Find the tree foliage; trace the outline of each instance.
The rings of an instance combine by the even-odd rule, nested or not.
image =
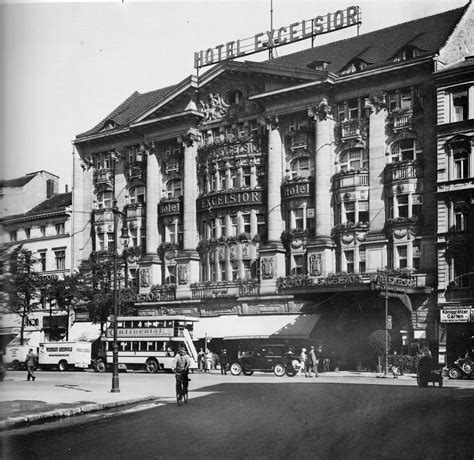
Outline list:
[[[385,354],[386,342],[386,336],[388,339],[388,347],[390,350],[391,341],[391,337],[389,333],[384,330],[374,330],[368,337],[368,342],[369,344],[379,356]]]

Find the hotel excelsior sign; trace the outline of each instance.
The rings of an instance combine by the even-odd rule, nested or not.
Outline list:
[[[263,203],[263,195],[262,191],[254,191],[247,191],[225,192],[211,196],[201,198],[197,200],[197,207],[198,212],[222,207],[246,205],[261,204]]]
[[[328,13],[323,16],[317,16],[312,19],[295,22],[286,26],[259,33],[250,38],[232,41],[194,53],[194,67],[198,69],[205,66],[216,64],[222,61],[252,54],[262,51],[296,42],[319,35],[361,24],[359,6],[351,6],[343,10],[339,10],[333,13]]]

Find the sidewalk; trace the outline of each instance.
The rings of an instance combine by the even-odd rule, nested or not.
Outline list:
[[[119,373],[119,393],[111,393],[112,373],[97,374],[91,371],[81,372],[37,372],[36,381],[26,381],[26,371],[9,371],[0,386],[0,431],[52,419],[81,414],[154,400],[174,401],[174,376],[170,374]],[[193,389],[225,382],[231,377],[233,382],[249,382],[249,377],[242,376],[236,377],[230,375],[222,376],[218,370],[211,373],[195,373],[193,379]],[[321,380],[328,379],[332,381],[342,378],[384,378],[382,373],[341,371],[341,372],[320,373]],[[272,374],[258,374],[272,383],[280,380]],[[294,377],[294,382],[307,382],[311,380],[303,377]],[[414,375],[399,376],[399,380],[408,379],[413,381]],[[384,377],[388,380],[394,380],[390,374]]]

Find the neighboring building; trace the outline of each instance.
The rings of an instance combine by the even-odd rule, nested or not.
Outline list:
[[[437,179],[438,221],[437,249],[438,255],[438,301],[441,316],[440,333],[440,355],[450,363],[469,349],[474,337],[474,56],[471,55],[460,61],[439,70],[435,73],[438,106],[437,139]]]
[[[43,179],[41,188],[37,183],[33,185],[34,180],[22,181],[18,179],[2,181],[9,187],[8,200],[12,203],[17,201],[16,213],[2,216],[0,220],[0,238],[2,253],[2,260],[5,264],[8,259],[8,255],[14,248],[19,246],[30,251],[36,262],[33,268],[46,279],[52,277],[61,277],[71,272],[71,230],[70,223],[72,199],[72,192],[57,193],[58,177],[47,173],[41,172],[36,175],[28,175],[23,178],[36,177]],[[34,326],[42,333],[42,339],[48,339],[52,328],[57,335],[62,335],[66,329],[66,316],[53,308],[53,315],[49,316],[49,305],[44,304],[36,306],[35,310],[48,310],[45,314],[35,313],[39,323]],[[24,210],[26,198],[29,194],[34,195],[36,200],[34,206],[28,210]],[[3,296],[2,301],[2,310],[7,311],[8,296]],[[2,279],[6,274],[8,267],[2,267]]]
[[[436,169],[436,124],[437,116],[435,72],[472,53],[473,9],[471,3],[461,8],[258,63],[226,61],[197,77],[191,76],[176,85],[143,94],[135,92],[96,126],[75,138],[74,182],[73,267],[91,253],[117,249],[126,259],[129,284],[138,288],[137,304],[141,313],[177,312],[200,316],[201,335],[220,339],[262,337],[322,342],[340,366],[370,365],[373,360],[365,338],[374,330],[385,328],[385,298],[387,294],[393,348],[407,353],[424,341],[436,351],[438,328],[436,293]],[[130,244],[126,249],[115,241],[112,206],[115,197]],[[232,331],[223,332],[213,317],[227,315],[232,319]],[[281,314],[288,315],[288,327],[281,326]]]

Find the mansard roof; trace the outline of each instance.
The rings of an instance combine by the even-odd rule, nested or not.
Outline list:
[[[350,63],[354,58],[362,58],[368,65],[367,69],[392,64],[394,55],[407,46],[416,46],[420,51],[419,57],[424,57],[435,54],[446,42],[453,30],[467,8],[462,7],[449,11],[396,25],[357,36],[304,50],[271,60],[272,64],[279,64],[300,67],[304,68],[316,60],[328,62],[327,71],[338,73]]]

